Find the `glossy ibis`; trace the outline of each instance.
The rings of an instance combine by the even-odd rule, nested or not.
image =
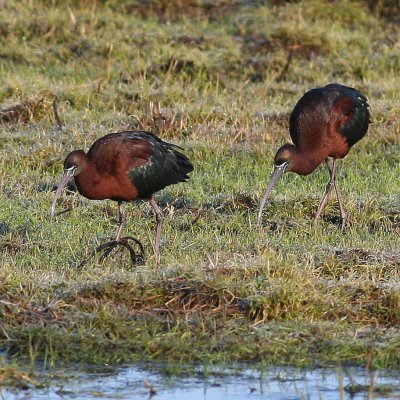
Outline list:
[[[124,244],[122,239],[135,239],[130,237],[120,238],[125,223],[124,202],[129,202],[139,199],[148,200],[156,216],[155,252],[158,261],[163,216],[152,194],[170,185],[188,180],[188,175],[193,169],[193,165],[186,156],[180,152],[180,147],[163,141],[151,133],[142,131],[126,131],[106,135],[94,142],[87,153],[82,150],[72,151],[66,158],[64,162],[64,174],[55,194],[51,210],[51,218],[55,213],[55,208],[57,200],[63,188],[73,178],[80,194],[89,199],[97,200],[110,199],[118,202],[119,212],[119,225],[114,241],[99,247],[103,249],[108,245],[114,247],[118,244]]]
[[[366,97],[355,89],[335,83],[323,87],[312,89],[304,94],[294,107],[289,120],[290,134],[293,144],[284,144],[277,152],[274,159],[274,170],[269,184],[261,201],[257,222],[261,223],[263,207],[272,189],[281,176],[286,172],[294,172],[300,175],[307,175],[311,173],[324,161],[328,167],[330,178],[314,219],[314,223],[318,220],[326,205],[333,186],[338,199],[341,221],[344,226],[346,216],[336,178],[336,172],[337,160],[346,156],[353,145],[365,136],[371,121]]]

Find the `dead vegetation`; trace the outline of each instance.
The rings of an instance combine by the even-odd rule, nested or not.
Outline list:
[[[34,387],[38,385],[32,377],[16,369],[8,367],[0,368],[0,386],[6,386],[24,390]]]
[[[4,108],[0,110],[0,119],[1,123],[6,124],[10,124],[27,123],[33,121],[37,121],[45,117],[49,113],[50,107],[46,102],[44,97],[40,98],[36,98],[22,101],[21,103],[8,107]]]
[[[127,105],[125,112],[130,115],[130,119],[132,122],[123,124],[118,129],[118,131],[131,130],[138,130],[151,131],[157,135],[169,138],[177,137],[177,132],[181,132],[182,136],[185,136],[185,132],[184,128],[188,123],[188,115],[183,114],[176,111],[172,108],[162,107],[160,102],[155,103],[150,101],[145,112],[139,115],[134,114],[136,106],[134,102]]]
[[[137,13],[143,18],[148,18],[155,17],[162,21],[177,21],[185,18],[200,19],[198,18],[219,19],[224,18],[228,14],[237,11],[246,3],[240,0],[234,0],[228,1],[226,0],[210,1],[188,0],[190,1],[180,0],[172,0],[174,1],[160,0],[151,1],[147,0],[140,0],[124,6],[124,11],[130,14]]]

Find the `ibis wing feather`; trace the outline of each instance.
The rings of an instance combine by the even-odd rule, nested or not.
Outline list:
[[[368,127],[371,122],[371,118],[366,97],[356,90],[349,88],[347,97],[339,97],[335,103],[335,107],[340,115],[338,123],[339,124],[338,129],[347,140],[350,147],[364,137],[368,129]]]
[[[188,180],[188,174],[193,170],[193,166],[185,154],[180,152],[180,147],[163,141],[151,133],[143,131],[125,131],[107,135],[101,138],[92,145],[88,152],[89,159],[96,165],[96,169],[101,172],[101,178],[104,186],[107,185],[110,198],[128,201],[138,198],[149,199],[153,194],[169,185]]]
[[[290,126],[290,135],[294,144],[300,149],[307,149],[308,152],[312,153],[314,148],[316,151],[321,145],[321,138],[327,141],[327,146],[331,137],[336,131],[340,132],[347,142],[349,148],[366,135],[370,121],[371,123],[369,108],[366,97],[356,90],[346,86],[335,83],[323,87],[313,89],[304,94],[295,106],[291,114],[289,122]]]
[[[179,146],[165,142],[153,135],[142,132],[142,137],[134,139],[127,133],[126,141],[136,140],[136,146],[142,146],[143,150],[141,154],[145,153],[146,157],[136,157],[132,151],[132,163],[129,169],[128,174],[130,179],[137,189],[139,193],[139,197],[145,199],[150,197],[156,192],[170,185],[185,181],[189,178],[188,174],[193,171],[193,166],[187,156],[181,152]]]

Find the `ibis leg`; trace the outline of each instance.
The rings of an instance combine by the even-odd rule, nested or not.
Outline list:
[[[97,247],[87,259],[81,262],[80,266],[84,265],[96,254],[102,251],[104,251],[103,255],[101,256],[101,260],[103,260],[113,252],[118,246],[122,246],[126,248],[130,252],[131,260],[133,265],[142,264],[145,258],[144,250],[143,246],[139,240],[131,236],[121,237],[124,226],[126,220],[124,207],[124,203],[121,201],[118,202],[119,212],[119,224],[116,235],[115,240],[105,243]],[[140,250],[139,254],[136,253],[131,245],[129,245],[128,241],[132,241],[137,244]]]
[[[332,165],[331,163],[327,163],[329,169],[334,178],[334,186],[339,206],[340,215],[341,221],[341,225],[344,226],[346,221],[346,213],[343,205],[341,192],[337,183],[335,169],[336,171],[336,160],[334,159]]]
[[[160,260],[160,254],[159,250],[161,238],[161,234],[163,219],[164,219],[163,215],[154,198],[150,198],[150,204],[156,216],[156,228],[155,243],[154,248],[155,246],[155,251],[157,262],[161,261]]]
[[[116,234],[115,241],[117,241],[119,240],[126,220],[124,205],[122,201],[120,201],[118,202],[119,212],[119,226]]]
[[[330,177],[330,179],[326,187],[325,192],[322,198],[317,212],[314,219],[313,223],[315,224],[324,210],[327,204],[331,191],[335,184],[335,180],[336,164],[334,159],[333,164],[331,167],[329,160],[325,160],[329,171]]]

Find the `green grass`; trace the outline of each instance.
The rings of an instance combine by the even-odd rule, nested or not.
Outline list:
[[[0,349],[17,362],[28,356],[29,361],[110,363],[143,360],[209,363],[239,361],[303,365],[350,363],[389,368],[400,368],[399,293],[400,238],[399,123],[400,102],[398,25],[387,16],[394,3],[382,2],[371,13],[367,3],[352,1],[325,2],[311,1],[244,6],[234,2],[216,2],[210,11],[200,0],[183,9],[159,0],[144,8],[143,2],[69,2],[69,8],[55,2],[22,2],[10,1],[1,5],[0,45],[0,124]],[[156,196],[166,215],[162,238],[162,261],[158,266],[153,255],[154,218],[146,202],[127,206],[127,232],[139,238],[146,247],[147,265],[132,267],[126,253],[120,252],[103,260],[94,257],[85,267],[77,268],[95,247],[115,235],[117,207],[112,201],[94,202],[66,190],[57,206],[59,210],[71,206],[73,210],[49,221],[53,187],[61,178],[63,158],[73,149],[87,149],[93,141],[107,133],[125,129],[147,129],[184,147],[196,167],[189,182],[167,188]],[[355,146],[340,166],[340,183],[349,220],[344,231],[338,227],[338,205],[332,200],[318,226],[311,223],[329,175],[323,166],[307,178],[288,173],[277,186],[263,214],[263,228],[255,225],[259,200],[269,180],[275,150],[288,139],[288,117],[295,103],[307,89],[335,81],[356,87],[368,96],[373,118],[368,135]],[[59,131],[53,111],[55,100],[64,127]]]

